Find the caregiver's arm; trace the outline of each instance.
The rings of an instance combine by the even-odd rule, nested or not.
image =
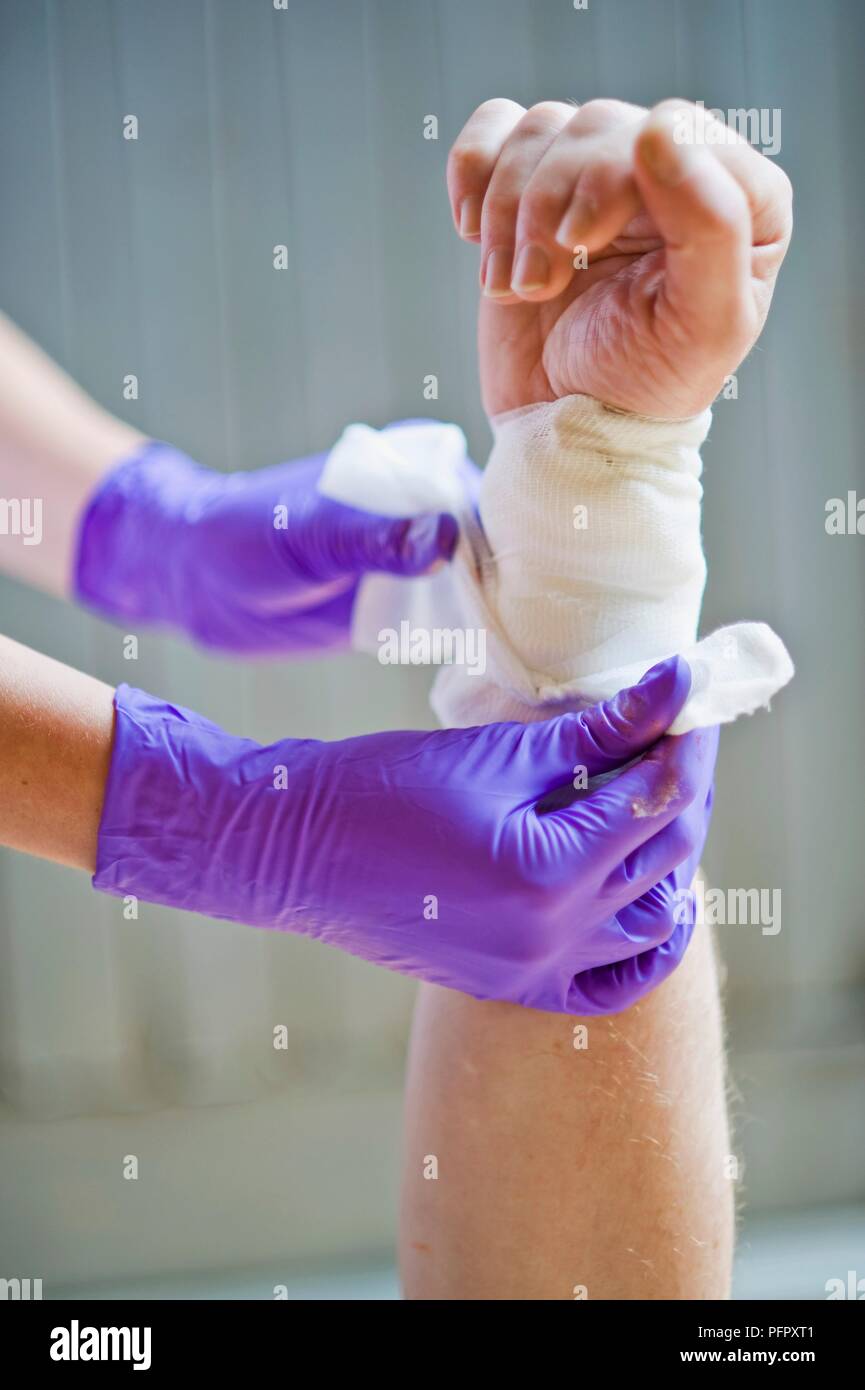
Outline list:
[[[78,600],[106,617],[128,624],[167,626],[208,647],[243,653],[296,652],[348,646],[354,598],[362,575],[374,571],[413,576],[452,556],[457,534],[456,519],[443,513],[405,519],[357,510],[322,497],[317,487],[325,455],[227,475],[201,466],[178,449],[146,437],[98,405],[10,321],[0,315],[0,569],[27,583]]]
[[[113,690],[108,685],[0,635],[0,844],[66,865],[92,872],[96,864],[97,833],[111,751],[113,719]]]
[[[643,681],[607,702],[536,725],[494,724],[475,729],[385,733],[331,743],[287,738],[266,746],[231,734],[193,712],[124,685],[114,691],[6,639],[0,641],[0,843],[94,872],[95,888],[249,924],[310,935],[377,963],[477,995],[566,1010],[590,1009],[612,988],[627,1003],[640,996],[665,970],[652,944],[667,933],[670,904],[647,900],[638,917],[623,925],[615,915],[648,885],[699,854],[705,834],[716,743],[697,732],[678,738],[660,738],[684,703],[691,683],[687,665],[676,658],[656,666]],[[577,763],[596,776],[643,754],[639,761],[580,802],[561,796]],[[608,964],[625,956],[630,966],[608,979]]]
[[[64,597],[69,591],[80,516],[96,485],[116,461],[140,445],[141,433],[103,409],[7,317],[0,313],[0,498],[10,517],[0,536],[0,569],[33,586]]]

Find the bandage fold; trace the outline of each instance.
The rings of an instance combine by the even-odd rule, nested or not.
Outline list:
[[[422,421],[377,431],[363,425],[350,425],[329,455],[318,486],[323,493],[343,503],[397,517],[448,510],[460,519],[460,539],[453,563],[435,575],[409,581],[376,574],[363,579],[354,609],[353,645],[377,654],[386,632],[483,634],[483,640],[453,645],[451,650],[473,650],[474,662],[441,666],[432,689],[431,706],[444,725],[464,726],[502,719],[529,721],[592,704],[639,680],[652,664],[679,651],[692,668],[692,693],[670,732],[729,722],[764,706],[793,675],[793,664],[780,638],[764,623],[738,622],[697,641],[697,627],[706,573],[700,526],[702,490],[699,448],[709,430],[710,412],[682,421],[654,420],[615,410],[590,397],[577,395],[509,412],[493,419],[494,445],[481,485],[478,516],[466,483],[465,438],[456,425]]]

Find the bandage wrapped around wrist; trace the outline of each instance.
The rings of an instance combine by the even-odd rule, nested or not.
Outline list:
[[[481,484],[478,521],[465,481],[465,439],[454,425],[418,422],[379,431],[351,425],[330,454],[319,487],[337,501],[398,516],[450,509],[461,522],[461,539],[452,565],[432,577],[409,581],[371,575],[362,583],[354,613],[354,645],[378,653],[387,633],[405,634],[410,652],[413,634],[450,633],[449,650],[471,649],[475,659],[440,668],[430,701],[442,724],[462,726],[504,719],[534,721],[566,708],[579,710],[635,682],[652,664],[678,651],[692,666],[692,693],[670,732],[724,723],[762,707],[793,675],[793,665],[781,640],[765,624],[745,622],[722,628],[698,643],[697,628],[706,572],[700,532],[700,446],[709,430],[710,412],[680,422],[651,419],[616,410],[590,397],[577,395],[512,411],[493,420],[494,447]]]

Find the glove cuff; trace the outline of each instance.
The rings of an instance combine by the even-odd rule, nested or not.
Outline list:
[[[95,889],[116,896],[130,896],[219,918],[272,925],[275,904],[268,900],[261,860],[266,838],[261,827],[269,822],[262,798],[289,795],[275,770],[291,751],[284,745],[265,747],[252,740],[232,736],[194,711],[167,702],[122,683],[114,694],[115,725],[111,760],[98,832],[96,870],[91,881]],[[290,861],[284,838],[276,848]]]

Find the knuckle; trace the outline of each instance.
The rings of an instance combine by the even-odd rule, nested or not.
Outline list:
[[[682,115],[695,116],[697,109],[696,104],[682,98],[673,97],[663,99],[652,107],[652,115]]]
[[[553,101],[542,101],[531,106],[521,119],[519,128],[521,133],[545,133],[552,127],[558,127],[562,122],[563,117],[573,113],[573,108],[564,103]]]
[[[776,207],[783,236],[788,238],[792,229],[794,192],[791,180],[785,170],[767,160],[773,172],[773,181],[774,185],[773,198]]]
[[[617,124],[629,116],[631,109],[628,104],[615,99],[607,98],[595,98],[582,105],[579,109],[578,118],[584,118],[584,124]]]
[[[651,111],[649,119],[653,122],[659,121],[668,127],[672,126],[676,140],[688,143],[703,143],[700,132],[705,130],[705,126],[714,119],[704,112],[700,113],[695,104],[680,98],[668,98],[656,104]]]
[[[676,919],[675,903],[672,889],[666,881],[662,881],[652,889],[650,895],[654,909],[647,934],[650,946],[659,946],[665,944],[674,934],[679,924]]]
[[[507,114],[520,115],[525,112],[525,108],[519,103],[510,98],[502,97],[495,97],[487,99],[478,106],[473,114],[474,119],[493,118]]]
[[[461,185],[479,182],[486,176],[490,162],[489,155],[482,145],[474,143],[455,144],[449,153],[447,171],[448,180]]]
[[[626,729],[614,705],[608,703],[593,711],[580,711],[575,716],[575,733],[583,756],[589,751],[607,758],[616,753],[622,745]]]

